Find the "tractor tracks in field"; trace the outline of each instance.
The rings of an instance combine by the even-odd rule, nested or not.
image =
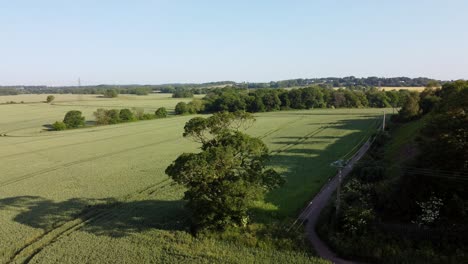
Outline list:
[[[175,137],[169,140],[163,140],[149,144],[142,145],[134,147],[124,149],[95,156],[66,163],[55,166],[35,172],[29,173],[6,181],[0,182],[0,188],[16,183],[35,177],[40,175],[76,165],[92,161],[99,159],[105,158],[135,150],[151,147],[161,144],[175,141],[179,139],[179,137]]]
[[[98,204],[84,210],[79,214],[73,217],[73,219],[65,222],[52,229],[45,232],[32,240],[32,241],[15,251],[7,263],[28,263],[46,247],[56,242],[61,238],[69,235],[92,222],[100,220],[108,220],[113,218],[112,211],[125,206],[125,202],[135,199],[141,196],[149,196],[159,190],[176,185],[170,179],[166,179],[154,184],[146,187],[107,204]]]
[[[269,131],[263,135],[259,137],[259,139],[263,139],[285,128],[291,125],[300,121],[306,117],[304,116],[299,117],[301,118],[297,118],[286,123],[282,125],[277,128],[273,129]]]
[[[333,127],[331,126],[335,124],[334,123],[330,123],[330,124],[325,126],[321,126],[318,128],[310,132],[294,141],[276,150],[269,152],[272,154],[277,154],[292,148],[293,147],[305,142],[328,128]]]

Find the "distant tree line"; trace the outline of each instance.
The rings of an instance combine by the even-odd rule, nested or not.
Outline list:
[[[279,88],[302,87],[314,85],[325,87],[344,87],[354,89],[364,89],[381,86],[388,87],[423,87],[438,84],[442,84],[445,82],[423,77],[418,78],[398,77],[389,78],[375,77],[358,78],[353,76],[340,78],[335,77],[319,78],[293,79],[278,81],[264,82],[246,82],[238,83],[231,81],[210,82],[197,84],[193,83],[179,84],[143,85],[104,85],[82,86],[66,86],[60,87],[38,86],[0,86],[0,95],[12,95],[28,93],[33,94],[58,93],[59,94],[102,94],[109,89],[114,89],[120,94],[127,94],[146,95],[152,92],[156,91],[164,93],[173,93],[178,89],[186,89],[191,90],[193,94],[202,94],[211,89],[222,87],[230,87],[254,89],[269,88]]]
[[[53,93],[58,94],[103,94],[107,90],[114,90],[119,94],[125,94],[146,95],[153,92],[173,93],[178,89],[182,90],[187,89],[191,90],[193,94],[202,94],[204,89],[216,87],[222,87],[235,84],[235,82],[229,81],[222,81],[218,82],[210,82],[198,84],[173,84],[151,85],[103,85],[81,86],[64,86],[60,87],[38,86],[0,86],[0,95],[34,94],[49,94]]]
[[[265,83],[244,83],[236,84],[236,87],[243,88],[277,88],[300,87],[312,85],[319,85],[325,87],[346,87],[350,88],[355,87],[377,87],[381,86],[388,87],[424,87],[433,81],[440,83],[441,81],[422,77],[418,78],[398,77],[389,78],[375,77],[357,78],[353,76],[338,78],[334,77],[322,78],[298,79],[294,79],[279,81],[273,81]]]
[[[363,108],[368,107],[385,108],[389,107],[398,108],[402,106],[410,96],[411,92],[407,90],[402,90],[382,91],[375,88],[367,89],[366,91],[345,89],[337,89],[325,88],[318,86],[312,86],[304,88],[299,88],[290,90],[278,89],[259,89],[253,90],[238,88],[225,88],[213,89],[204,97],[202,101],[196,100],[191,103],[180,103],[176,107],[176,114],[211,113],[225,111],[233,112],[240,111],[245,111],[253,113],[292,109],[331,108]]]

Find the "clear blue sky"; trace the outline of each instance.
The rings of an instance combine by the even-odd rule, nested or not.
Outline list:
[[[84,85],[105,83],[109,84],[191,82],[230,80],[239,81],[265,81],[286,79],[353,75],[359,77],[424,76],[442,79],[468,78],[468,1],[460,0],[411,0],[363,1],[359,0],[257,1],[253,0],[207,1],[202,0],[132,1],[83,0],[29,1],[16,0],[0,2],[0,85],[24,84],[75,85],[80,76]]]

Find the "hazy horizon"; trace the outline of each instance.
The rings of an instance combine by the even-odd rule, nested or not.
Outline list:
[[[205,1],[141,1],[134,3],[123,1],[87,1],[15,1],[0,4],[0,23],[2,31],[0,46],[0,85],[26,85],[75,86],[81,77],[81,85],[114,84],[119,85],[134,84],[198,83],[229,80],[239,82],[265,82],[299,78],[342,77],[348,76],[365,77],[423,77],[445,80],[465,79],[468,66],[468,32],[463,14],[468,10],[468,2],[456,0],[442,1],[395,1],[383,3],[371,1],[290,1],[239,1],[233,2]]]
[[[340,78],[349,77],[353,76],[357,78],[366,78],[370,77],[387,78],[393,78],[406,77],[414,79],[415,78],[423,78],[434,79],[440,81],[446,81],[465,80],[464,78],[447,80],[433,78],[426,76],[419,76],[415,77],[407,76],[356,76],[353,75],[349,76],[338,76],[316,77],[301,77],[288,79],[274,80],[269,80],[253,82],[247,81],[223,80],[210,80],[199,82],[181,82],[159,83],[91,83],[89,84],[80,79],[80,86],[88,86],[107,85],[111,86],[114,85],[119,86],[119,85],[123,86],[132,85],[140,86],[149,85],[155,85],[188,84],[199,84],[215,82],[225,82],[232,81],[236,83],[268,83],[272,81],[276,82],[281,81],[297,79],[309,79],[332,78]],[[75,84],[65,85],[58,85],[36,84],[7,84],[7,85],[0,83],[0,87],[4,86],[37,86],[60,87],[74,87],[78,86],[78,79]]]

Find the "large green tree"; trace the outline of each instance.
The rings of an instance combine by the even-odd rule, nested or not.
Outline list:
[[[253,122],[253,118],[250,114],[243,112],[228,113],[223,111],[208,118],[197,117],[190,120],[184,127],[184,137],[189,137],[198,142],[202,143],[201,152],[197,153],[185,153],[181,155],[166,169],[166,173],[176,182],[187,187],[184,198],[188,201],[187,206],[191,212],[192,225],[194,230],[205,229],[223,229],[228,226],[244,226],[249,222],[248,211],[254,202],[262,198],[266,192],[283,184],[284,180],[274,170],[265,168],[268,157],[268,150],[266,146],[260,139],[252,137],[240,131]]]
[[[67,112],[64,118],[63,123],[65,123],[66,127],[69,128],[76,128],[81,127],[85,125],[85,117],[82,116],[82,112],[81,111],[73,110],[68,112]]]

